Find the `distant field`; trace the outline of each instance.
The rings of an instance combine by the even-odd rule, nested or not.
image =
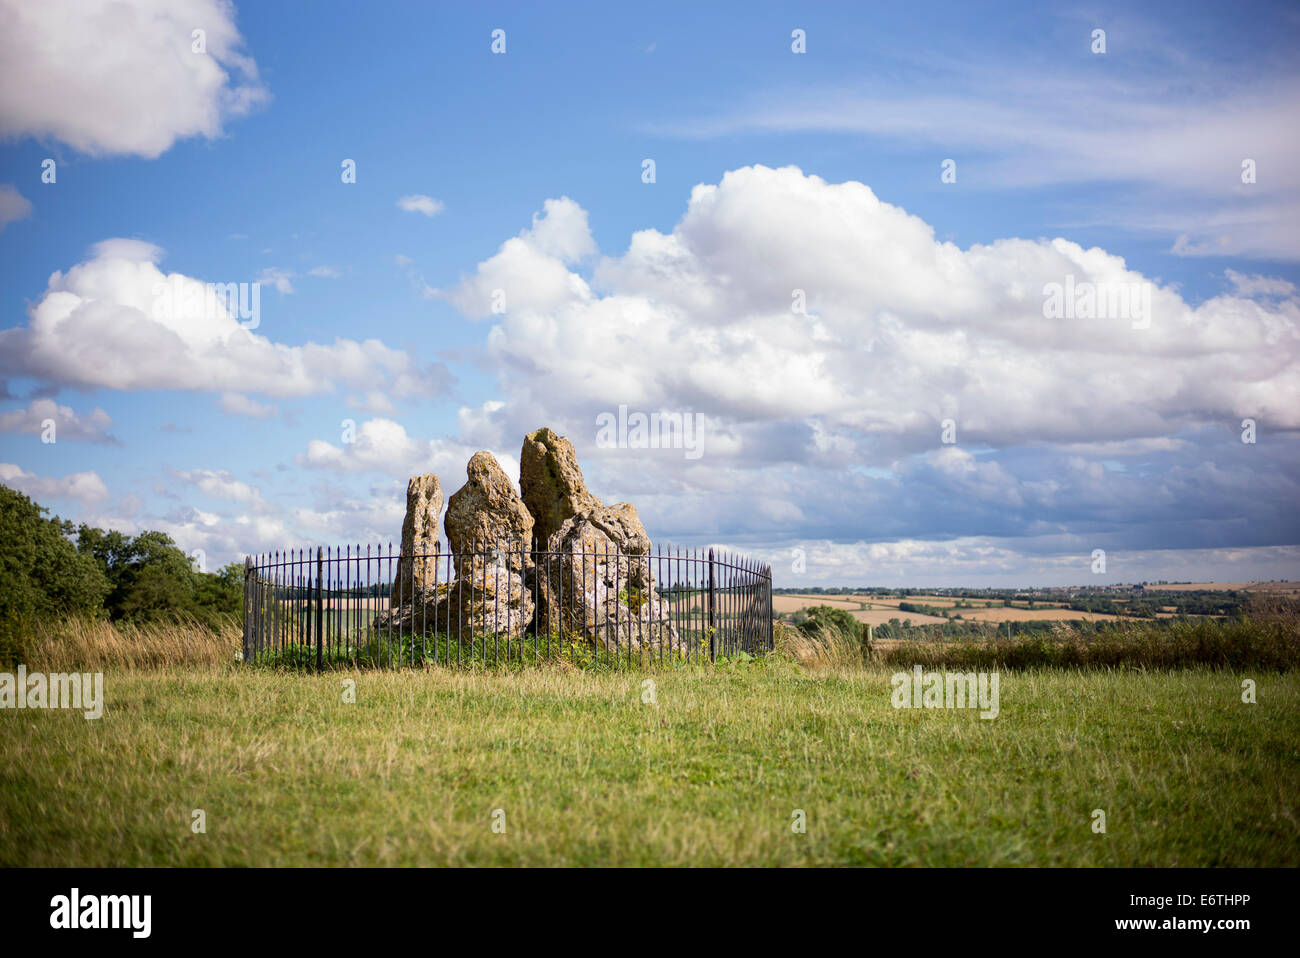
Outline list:
[[[834,597],[787,595],[773,595],[773,610],[778,613],[794,612],[800,609],[818,605],[823,605],[843,609],[851,610],[860,608],[860,601]]]
[[[886,623],[892,618],[910,618],[914,624],[936,624],[944,622],[944,618],[914,613],[900,613],[897,607],[898,600],[873,600],[867,597],[828,597],[812,595],[775,595],[773,599],[774,613],[787,614],[815,606],[827,606],[849,612],[857,621],[874,625]]]
[[[1122,618],[1111,614],[1085,612],[1060,608],[1037,608],[1031,609],[1002,607],[996,608],[960,611],[964,619],[973,621],[992,622],[1045,620],[1056,621],[1080,620],[1093,621],[1112,621]]]
[[[932,624],[939,624],[949,620],[945,618],[910,612],[903,613],[894,608],[880,608],[867,610],[857,610],[850,613],[857,621],[874,625],[883,624],[894,618],[910,620],[913,625]]]
[[[390,603],[388,597],[353,597],[351,598],[331,598],[322,600],[322,606],[326,609],[335,611],[360,610],[377,611],[387,609]],[[317,606],[314,598],[307,602],[300,600],[283,600],[284,608],[292,609],[308,607],[314,610]]]
[[[813,595],[786,595],[773,596],[774,611],[780,615],[819,605],[825,605],[850,612],[857,621],[874,625],[887,624],[891,619],[910,620],[913,625],[942,624],[950,619],[914,612],[901,611],[897,606],[902,602],[951,609],[965,621],[994,623],[1003,622],[1087,620],[1092,621],[1116,620],[1122,617],[1109,614],[1085,612],[1047,606],[1030,609],[1018,606],[1010,607],[978,601],[972,602],[973,608],[954,609],[957,599],[944,596],[918,595],[900,599],[866,595],[846,597],[829,597]]]
[[[959,600],[950,596],[926,595],[911,595],[904,598],[862,596],[863,600],[878,604],[897,606],[899,602],[909,602],[944,607],[954,606]],[[982,605],[986,602],[976,600],[974,604]]]
[[[931,594],[918,594],[902,597],[860,593],[847,595],[785,594],[774,596],[774,611],[779,615],[792,613],[818,604],[848,611],[858,621],[875,625],[888,623],[890,619],[910,619],[913,625],[931,625],[954,620],[979,623],[1077,621],[1091,622],[1129,620],[1126,616],[1097,612],[1075,611],[1050,600],[1036,599],[1033,609],[1028,608],[1028,599],[1016,599],[1011,606],[1004,605],[1002,599],[961,598]],[[1300,583],[1269,582],[1265,583],[1198,583],[1149,587],[1148,594],[1166,590],[1177,592],[1205,591],[1243,591],[1280,597],[1300,598]],[[900,602],[952,611],[952,619],[899,610]],[[1174,606],[1164,605],[1154,614],[1162,620],[1180,616]],[[1110,596],[1117,606],[1125,606],[1131,600],[1127,595]]]

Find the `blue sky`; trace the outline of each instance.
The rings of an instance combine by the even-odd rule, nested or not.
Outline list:
[[[453,492],[473,451],[488,448],[513,472],[524,432],[546,423],[572,438],[599,496],[636,503],[653,538],[690,545],[725,544],[768,558],[781,584],[995,584],[1292,577],[1300,570],[1300,526],[1296,520],[1300,371],[1297,13],[1290,5],[1097,5],[1080,14],[1031,5],[655,5],[651,8],[295,4],[141,3],[91,16],[2,1],[12,27],[0,43],[0,303],[0,478],[68,518],[129,530],[159,527],[215,565],[261,549],[396,538],[407,475],[432,469]],[[152,313],[152,277],[164,273],[206,283],[262,283],[257,329]],[[1043,287],[1069,278],[1146,287],[1154,304],[1149,328],[1043,317]],[[703,454],[599,446],[595,417],[621,407],[702,416]],[[1107,574],[1091,573],[1096,548],[1108,552]],[[491,290],[507,292],[506,312],[490,311]],[[806,31],[806,54],[792,52],[792,30]],[[492,53],[492,30],[505,30],[506,53]],[[356,161],[356,183],[341,182],[343,160]],[[192,29],[206,29],[206,51],[193,52]],[[1241,442],[1245,418],[1256,421],[1256,442]],[[792,290],[803,289],[809,308],[792,312]]]

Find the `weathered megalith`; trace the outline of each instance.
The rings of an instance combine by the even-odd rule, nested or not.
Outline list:
[[[506,635],[521,637],[533,620],[534,607],[531,590],[525,585],[523,575],[508,568],[504,552],[467,556],[460,574],[451,582],[443,581],[412,601],[380,614],[373,627],[381,633],[390,630],[395,634],[420,635],[446,634],[454,640],[472,641],[475,636]]]
[[[392,609],[376,619],[375,627],[407,633],[442,633],[458,639],[495,635],[520,636],[535,627],[538,633],[580,635],[612,652],[637,653],[646,650],[684,651],[683,642],[672,620],[669,603],[659,595],[649,536],[631,503],[604,504],[587,489],[572,443],[544,427],[526,436],[521,455],[520,495],[490,452],[476,452],[467,465],[467,483],[449,498],[444,526],[450,551],[455,557],[455,578],[436,579],[437,522],[443,499],[436,475],[417,476],[410,480],[398,575],[392,594]],[[546,553],[534,564],[533,541]]]
[[[622,503],[610,507],[600,506],[585,515],[576,515],[565,521],[548,542],[549,559],[538,617],[542,631],[579,633],[596,640],[606,651],[638,654],[646,650],[684,651],[684,646],[671,617],[669,603],[659,595],[649,540],[633,505]]]
[[[520,487],[523,501],[534,520],[534,534],[543,547],[565,521],[575,515],[585,514],[600,505],[599,500],[588,491],[572,443],[545,426],[526,436],[521,451]]]
[[[475,550],[493,551],[500,545],[506,546],[505,562],[513,572],[522,574],[532,563],[527,551],[531,549],[534,519],[496,459],[489,452],[479,451],[471,458],[467,466],[468,483],[450,497],[444,525],[450,550],[456,557],[456,576],[462,576],[473,570],[462,569],[462,555]]]
[[[651,543],[634,506],[625,502],[607,506],[588,490],[572,443],[545,426],[526,436],[521,453],[521,492],[524,503],[534,518],[534,536],[548,554],[536,574],[538,631],[559,634],[563,631],[580,633],[612,651],[637,651],[647,648],[681,649],[682,643],[670,616],[668,603],[658,595],[649,557]]]
[[[455,579],[447,571],[436,585],[430,573],[427,587],[418,590],[408,599],[404,591],[391,614],[379,624],[406,633],[445,633],[456,639],[486,634],[521,635],[533,619],[534,603],[525,581],[526,568],[531,568],[530,550],[533,520],[503,469],[489,452],[476,452],[467,465],[467,483],[448,499],[444,528],[455,565]]]
[[[510,568],[504,551],[488,551],[484,553],[465,556],[456,579],[441,582],[402,606],[381,614],[375,621],[376,630],[405,634],[447,634],[453,639],[471,641],[475,636],[506,635],[521,637],[533,620],[534,606],[531,591],[525,584],[523,574]]]
[[[390,604],[394,607],[413,601],[412,588],[417,596],[426,592],[433,587],[439,550],[438,523],[443,504],[443,495],[438,477],[432,473],[412,477],[408,482],[406,511],[402,527],[400,555],[396,578],[390,597]]]
[[[531,591],[526,585],[522,570],[511,569],[509,554],[504,552],[490,552],[466,557],[456,579],[445,588],[433,613],[439,623],[446,622],[445,631],[454,638],[493,634],[521,636],[532,622],[534,614],[534,604]]]

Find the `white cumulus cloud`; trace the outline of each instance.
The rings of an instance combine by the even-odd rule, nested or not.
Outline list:
[[[928,223],[880,199],[862,183],[831,184],[795,169],[754,166],[727,173],[720,184],[696,186],[683,218],[669,235],[652,229],[635,233],[625,254],[600,260],[589,283],[565,264],[573,245],[548,246],[536,239],[555,208],[446,295],[470,316],[487,316],[491,289],[505,289],[508,307],[489,334],[487,350],[500,371],[500,387],[518,403],[588,422],[592,412],[626,403],[635,408],[688,408],[740,424],[799,418],[849,442],[846,450],[913,434],[928,447],[945,417],[956,420],[964,443],[1085,442],[1168,436],[1191,423],[1261,417],[1281,428],[1300,428],[1300,303],[1221,296],[1196,306],[1127,266],[1122,257],[1063,239],[1007,239],[963,249],[937,239]],[[1149,324],[1120,317],[1046,318],[1045,289],[1067,282],[1100,290],[1125,288],[1150,297]]]
[[[348,432],[337,444],[319,439],[309,441],[305,452],[296,458],[300,465],[343,473],[370,472],[403,477],[430,472],[437,473],[447,493],[455,490],[465,481],[467,461],[481,448],[454,439],[422,440],[410,436],[403,425],[391,419],[376,417],[354,425],[350,424]],[[518,455],[495,449],[489,449],[512,478],[517,481],[519,473]]]
[[[90,155],[136,155],[155,158],[183,137],[220,137],[225,119],[245,115],[270,99],[253,59],[243,52],[243,40],[235,24],[234,5],[226,0],[128,0],[90,5],[74,0],[0,0],[0,135],[55,139]],[[195,52],[194,30],[203,30],[204,52]]]
[[[102,408],[97,408],[86,414],[78,413],[70,407],[61,405],[48,397],[32,400],[27,407],[0,413],[0,433],[12,433],[38,435],[45,433],[47,423],[53,423],[53,437],[55,442],[62,439],[95,442],[114,442],[113,437],[107,432],[113,421]]]
[[[513,446],[524,431],[546,423],[572,438],[598,496],[635,502],[653,536],[798,535],[870,540],[1081,533],[1060,549],[1255,546],[1295,540],[1295,430],[1300,428],[1300,302],[1284,285],[1256,277],[1241,279],[1233,292],[1193,304],[1109,251],[1060,238],[1006,239],[964,247],[938,239],[932,226],[857,182],[831,183],[793,168],[753,166],[693,188],[682,219],[668,232],[640,230],[621,253],[597,258],[581,273],[575,259],[586,244],[547,240],[549,219],[568,224],[559,234],[590,238],[586,216],[557,201],[443,296],[472,318],[490,320],[484,357],[498,375],[492,402],[460,411],[461,434]],[[623,408],[698,417],[703,456],[689,462],[681,450],[599,446],[598,422]],[[1098,309],[1051,319],[1047,301],[1054,284],[1074,290],[1071,303]],[[1262,446],[1244,445],[1237,434],[1248,417],[1274,438]],[[1123,316],[1108,297],[1125,290],[1142,314]],[[491,309],[494,291],[505,291],[505,312]],[[942,440],[947,419],[954,425],[955,445]]]
[[[290,345],[275,342],[257,330],[275,328],[268,314],[276,307],[260,297],[257,321],[241,318],[236,295],[224,296],[215,284],[158,269],[163,250],[139,240],[113,239],[96,244],[89,259],[50,277],[46,290],[29,309],[27,326],[0,331],[0,370],[74,388],[161,389],[295,396],[331,391],[339,385],[370,389],[380,381],[393,396],[434,395],[447,386],[447,372],[441,365],[422,366],[410,353],[390,348],[376,338]],[[251,284],[245,284],[249,294],[239,301],[252,312]]]
[[[16,464],[0,462],[0,482],[27,495],[41,505],[47,505],[50,500],[70,500],[85,507],[106,500],[109,496],[108,488],[95,471],[86,471],[59,477],[41,476],[24,470]]]

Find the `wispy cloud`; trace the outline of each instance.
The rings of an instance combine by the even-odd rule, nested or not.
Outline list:
[[[32,208],[31,202],[25,197],[11,184],[0,184],[0,231],[4,230],[7,225],[25,218],[31,214]]]
[[[1300,138],[1294,134],[1294,118],[1300,114],[1300,78],[1294,71],[1265,81],[1215,74],[1206,68],[1193,78],[1171,72],[1141,73],[1096,65],[1065,71],[946,60],[942,70],[920,84],[879,77],[858,84],[818,85],[757,91],[752,98],[724,109],[643,126],[648,133],[685,138],[713,138],[749,134],[830,133],[873,138],[896,150],[932,152],[936,185],[941,159],[954,158],[962,189],[1022,190],[1073,184],[1110,183],[1141,187],[1137,194],[1092,212],[1093,220],[1132,228],[1159,229],[1170,234],[1171,250],[1180,255],[1245,255],[1300,260],[1300,232],[1293,228],[1300,210]],[[1251,162],[1254,182],[1243,182],[1243,164]]]
[[[398,207],[404,211],[420,213],[427,217],[433,217],[445,208],[441,201],[429,196],[421,194],[412,194],[400,198],[397,202]]]
[[[274,287],[281,295],[289,295],[295,292],[292,282],[295,273],[279,268],[270,267],[263,269],[258,278],[259,282]]]

